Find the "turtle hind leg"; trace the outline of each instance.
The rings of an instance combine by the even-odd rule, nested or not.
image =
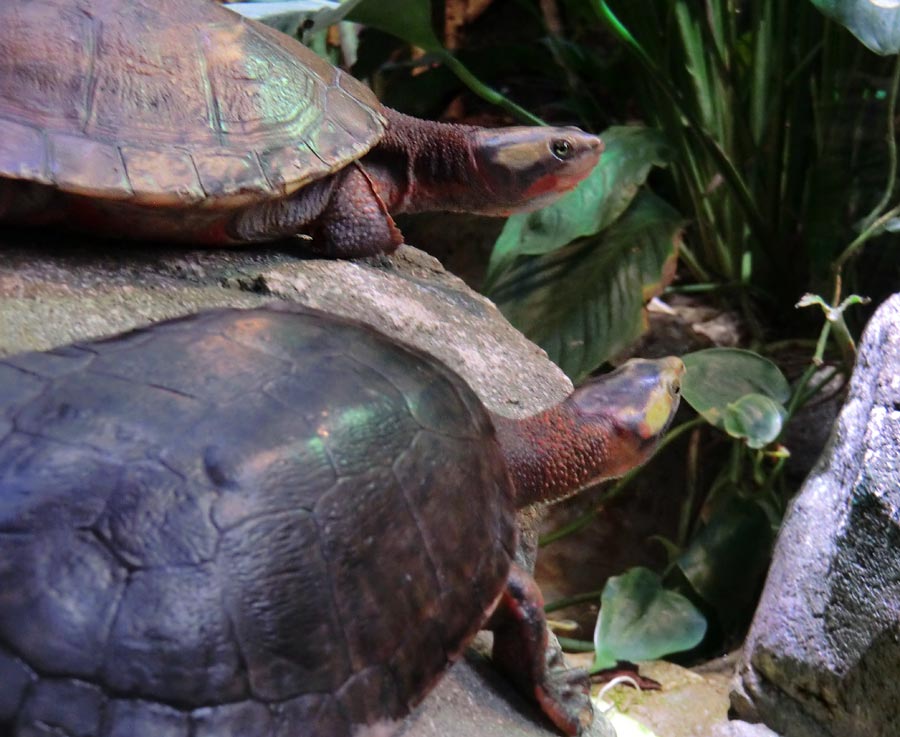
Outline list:
[[[590,698],[590,681],[586,671],[565,669],[560,651],[548,649],[548,637],[542,597],[536,583],[529,574],[514,564],[510,570],[506,589],[486,626],[494,632],[493,661],[525,695],[536,700],[542,710],[561,731],[570,735],[579,735],[592,723],[593,713]]]
[[[404,240],[367,174],[355,163],[335,174],[313,182],[287,197],[251,206],[238,214],[229,228],[229,236],[239,242],[260,242],[302,234],[312,236],[312,241],[304,243],[304,249],[316,255],[331,258],[353,258],[392,253]]]

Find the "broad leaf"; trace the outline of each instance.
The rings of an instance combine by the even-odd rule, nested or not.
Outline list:
[[[608,579],[601,596],[601,606],[594,633],[595,656],[592,671],[614,667],[619,660],[636,661],[653,659],[692,648],[701,641],[706,631],[706,620],[688,599],[680,594],[663,589],[659,576],[646,568],[636,567],[622,575]]]
[[[497,281],[502,272],[512,264],[518,256],[545,254],[565,246],[578,238],[595,234],[615,221],[628,207],[653,166],[662,166],[668,163],[671,153],[660,133],[653,129],[636,126],[610,128],[601,134],[605,147],[600,163],[577,188],[552,205],[535,212],[510,216],[493,249],[486,277],[487,290]]]
[[[521,258],[489,295],[514,325],[546,350],[550,357],[575,381],[585,376],[640,335],[645,328],[644,303],[661,291],[674,275],[682,222],[681,216],[663,200],[645,191],[636,198],[627,212],[602,233],[546,255]]]
[[[890,55],[900,53],[900,0],[812,0],[813,4],[829,16],[844,26],[872,51],[884,55]]]
[[[724,414],[724,429],[732,437],[745,439],[749,447],[759,449],[772,442],[780,435],[787,412],[783,406],[766,395],[753,393],[745,395],[735,402],[726,406]]]
[[[767,567],[774,534],[768,515],[762,506],[754,501],[734,496],[717,508],[704,528],[697,534],[678,560],[678,566],[697,594],[714,607],[723,622],[733,623],[747,616],[749,608],[753,605],[760,581]]]
[[[349,19],[367,26],[391,34],[425,50],[443,54],[445,50],[434,31],[432,23],[432,10],[430,0],[360,0],[349,15]]]
[[[751,351],[728,348],[714,348],[687,354],[682,357],[687,369],[682,381],[682,397],[711,424],[738,437],[747,437],[753,440],[753,447],[762,447],[756,444],[769,433],[776,423],[780,424],[785,414],[782,405],[790,398],[790,388],[782,373],[774,363]],[[742,404],[738,404],[746,395],[761,395],[769,398],[776,407],[754,400],[747,400]],[[754,420],[750,415],[761,412],[762,416]],[[730,429],[726,424],[726,416],[730,417]]]

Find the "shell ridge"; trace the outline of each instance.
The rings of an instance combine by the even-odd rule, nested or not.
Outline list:
[[[395,467],[412,449],[408,447],[394,462],[391,467],[391,474],[400,489],[400,495],[402,499],[422,541],[425,554],[439,590],[444,593],[439,569],[436,563],[434,554],[430,539],[425,533],[425,529],[418,511],[408,495],[408,490],[397,473]],[[425,431],[420,429],[412,440],[411,446]]]
[[[333,563],[330,559],[322,542],[323,538],[322,528],[314,508],[310,515],[310,519],[316,531],[318,546],[318,551],[325,565],[328,575],[328,592],[336,626],[339,631],[345,660],[348,665],[349,673],[345,679],[344,684],[357,672],[354,668],[349,639],[339,605],[335,585],[336,578]],[[340,687],[333,689],[332,693],[338,691]],[[334,462],[329,456],[329,462]]]
[[[417,360],[427,359],[429,370],[433,371],[437,369],[442,370],[440,376],[450,385],[455,396],[462,405],[468,408],[470,403],[466,402],[458,385],[459,381],[465,384],[465,380],[453,370],[437,361],[432,357],[401,343],[395,343],[394,348],[400,348],[409,356]],[[457,440],[471,440],[471,435],[456,435],[444,429],[438,432],[433,428],[422,425],[406,393],[395,387],[402,398],[407,410],[415,424],[422,430],[435,432],[441,436]],[[345,354],[347,359],[373,372],[387,383],[394,386],[393,380],[378,367],[369,363],[357,355]],[[466,388],[471,391],[466,383]]]
[[[98,77],[96,72],[97,58],[100,48],[100,43],[102,39],[103,27],[102,21],[81,10],[82,14],[86,16],[90,23],[90,32],[87,40],[90,46],[88,57],[87,79],[84,103],[84,117],[81,123],[80,130],[83,135],[87,136],[87,128],[92,120],[98,84]]]
[[[219,103],[219,99],[214,82],[209,73],[209,60],[207,56],[207,39],[201,26],[193,30],[192,36],[197,49],[197,55],[200,65],[200,75],[206,100],[208,121],[211,127],[215,132],[218,144],[223,147],[227,147],[226,135],[223,130],[221,111]]]
[[[253,149],[252,153],[262,175],[268,185],[273,192],[286,192],[286,188],[284,184],[277,183],[271,178],[263,161],[259,149]]]

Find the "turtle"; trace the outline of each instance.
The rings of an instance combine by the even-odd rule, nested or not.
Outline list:
[[[390,734],[484,626],[494,631],[493,661],[565,734],[581,734],[592,717],[586,675],[549,657],[540,590],[515,561],[517,508],[563,496],[596,479],[619,475],[651,455],[677,406],[682,363],[679,359],[635,360],[576,389],[564,402],[526,419],[512,419],[490,412],[461,377],[441,361],[359,322],[297,305],[204,311],[108,338],[0,359],[0,735],[255,737],[355,737]]]
[[[5,0],[0,5],[0,220],[29,224],[56,224],[108,236],[209,245],[247,244],[303,236],[306,250],[324,257],[354,257],[392,253],[404,240],[391,214],[436,210],[461,211],[500,216],[542,207],[579,183],[597,165],[603,146],[601,139],[573,127],[517,126],[492,129],[419,120],[383,106],[367,86],[336,68],[292,38],[207,0]]]

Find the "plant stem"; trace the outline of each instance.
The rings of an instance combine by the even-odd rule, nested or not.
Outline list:
[[[564,637],[556,637],[562,649],[569,652],[594,652],[594,646],[592,642]]]
[[[483,99],[502,108],[524,122],[534,125],[547,125],[544,121],[482,82],[470,72],[466,66],[450,52],[444,49],[439,49],[434,51],[441,60],[466,86]]]
[[[898,91],[900,87],[900,54],[895,61],[888,103],[888,123],[887,140],[889,165],[888,178],[882,198],[865,220],[862,232],[855,238],[832,264],[832,270],[834,281],[834,289],[832,304],[837,305],[841,302],[843,268],[849,259],[856,255],[867,241],[881,230],[882,226],[900,214],[900,204],[884,214],[879,215],[889,202],[894,190],[897,167],[897,154],[895,120]],[[846,325],[835,326],[846,332]],[[839,321],[843,324],[843,318]]]
[[[545,613],[550,613],[574,605],[589,602],[599,603],[602,590],[596,590],[575,595],[559,599],[545,605],[544,608]]]

